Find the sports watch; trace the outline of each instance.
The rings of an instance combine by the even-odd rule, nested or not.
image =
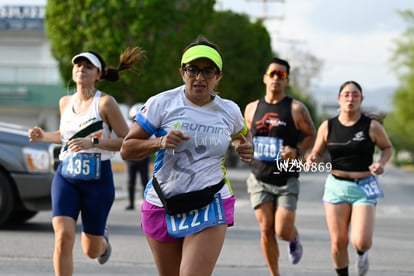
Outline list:
[[[92,138],[92,142],[94,148],[95,147],[99,144],[99,138]]]

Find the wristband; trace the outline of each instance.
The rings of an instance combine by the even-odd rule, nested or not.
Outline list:
[[[162,145],[162,141],[164,137],[165,136],[161,136],[159,140],[159,149],[163,149]]]

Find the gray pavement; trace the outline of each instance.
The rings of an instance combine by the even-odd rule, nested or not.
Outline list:
[[[378,204],[373,248],[370,252],[371,269],[368,275],[380,275],[399,276],[414,275],[414,241],[413,237],[414,221],[414,174],[391,167],[387,169],[386,175],[380,179],[385,195]],[[78,223],[77,234],[74,251],[75,275],[95,276],[100,275],[134,275],[153,276],[157,274],[150,250],[140,227],[140,210],[130,211],[123,210],[127,204],[126,195],[126,172],[115,172],[116,188],[116,199],[108,221],[110,229],[110,240],[113,248],[112,255],[108,263],[102,266],[84,256],[80,244],[80,223]],[[297,223],[304,249],[304,256],[298,265],[292,265],[288,262],[287,243],[279,240],[280,254],[279,262],[281,275],[287,276],[298,275],[335,275],[330,258],[330,243],[321,200],[325,173],[315,173],[301,175],[301,192],[297,214]],[[237,198],[235,225],[228,229],[225,243],[212,276],[265,276],[269,275],[260,247],[259,229],[246,192],[245,180],[250,172],[247,168],[229,169],[228,174]],[[0,276],[36,276],[53,275],[52,257],[53,249],[53,233],[51,227],[51,212],[41,212],[25,225],[16,227],[4,227],[0,229]],[[349,249],[350,265],[350,275],[356,275],[354,265],[356,254],[350,245]],[[140,188],[137,194],[137,207],[142,202]],[[138,189],[141,183],[137,183]]]
[[[377,209],[376,228],[374,239],[374,245],[370,253],[371,269],[369,275],[414,275],[414,265],[411,260],[414,255],[414,241],[410,229],[414,229],[414,205],[411,198],[414,194],[414,186],[411,185],[414,174],[392,168],[387,169],[387,173],[381,180],[386,197],[380,201]],[[288,262],[287,243],[279,240],[280,254],[279,264],[281,275],[335,275],[331,262],[329,233],[326,226],[323,206],[321,199],[326,173],[308,173],[301,176],[301,193],[296,219],[304,249],[303,260],[297,265],[292,265]],[[250,171],[244,167],[236,169],[229,169],[227,174],[232,183],[233,188],[237,197],[235,225],[229,229],[222,252],[213,275],[254,275],[258,276],[269,275],[260,247],[260,236],[258,226],[247,195],[245,181]],[[356,256],[353,248],[349,245],[350,269],[350,275],[356,275],[354,264]],[[117,184],[125,183],[124,174],[117,174]],[[392,187],[398,183],[403,190],[394,192]],[[117,193],[121,199],[125,194],[121,187]],[[154,275],[155,270],[148,273],[138,275]]]

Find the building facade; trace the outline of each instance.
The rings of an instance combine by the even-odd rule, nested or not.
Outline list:
[[[29,127],[36,125],[42,127],[46,130],[56,130],[59,125],[59,117],[58,102],[60,97],[68,93],[61,80],[57,63],[51,54],[49,42],[45,32],[44,22],[45,6],[0,6],[0,121],[19,124]]]

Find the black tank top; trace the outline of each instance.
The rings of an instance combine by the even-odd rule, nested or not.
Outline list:
[[[327,148],[331,157],[332,169],[346,171],[369,171],[368,167],[372,164],[375,145],[370,138],[369,133],[371,118],[361,114],[361,118],[352,126],[346,127],[340,123],[337,116],[328,120],[328,125]]]
[[[299,140],[300,132],[295,125],[292,116],[292,104],[293,98],[286,96],[283,100],[275,104],[270,104],[265,102],[264,98],[259,99],[259,102],[252,120],[251,130],[253,137],[273,137],[283,139],[283,145],[287,145],[296,148]],[[258,180],[274,185],[281,186],[285,185],[287,178],[291,176],[298,177],[298,172],[296,171],[281,169],[276,165],[276,161],[265,161],[254,159],[251,161],[252,172]],[[255,153],[258,150],[255,145]]]

